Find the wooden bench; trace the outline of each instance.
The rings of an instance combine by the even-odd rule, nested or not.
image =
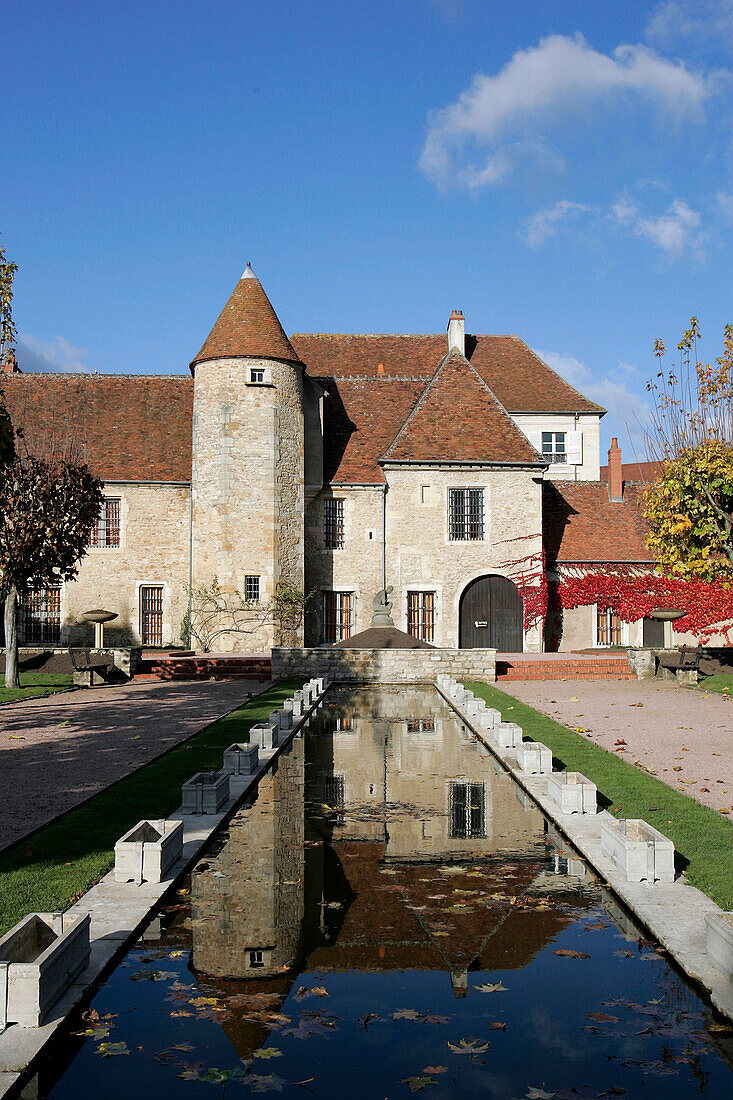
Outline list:
[[[69,652],[73,670],[73,682],[75,686],[92,686],[107,683],[110,675],[115,666],[112,657],[101,654],[92,654],[87,650],[70,648]]]
[[[662,654],[659,658],[659,666],[662,670],[663,676],[667,679],[673,678],[679,682],[688,683],[697,683],[700,673],[700,662],[705,653],[704,646],[690,647],[682,645],[676,654]]]

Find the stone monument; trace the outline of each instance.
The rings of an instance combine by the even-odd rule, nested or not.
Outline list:
[[[393,607],[390,597],[394,587],[390,585],[378,592],[374,598],[373,603],[373,614],[371,622],[372,626],[394,627],[395,626],[391,613]]]

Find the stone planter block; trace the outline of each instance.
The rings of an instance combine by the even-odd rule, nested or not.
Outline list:
[[[525,774],[548,775],[552,772],[552,751],[542,743],[530,741],[518,742],[516,747],[517,755],[517,764]]]
[[[477,717],[480,712],[479,701],[472,697],[466,700],[463,706],[463,710],[468,717]]]
[[[23,1027],[39,1027],[48,1012],[81,971],[87,967],[90,955],[90,914],[75,918],[59,913],[30,913],[0,939],[0,1032],[10,1023],[16,1023]]]
[[[614,819],[609,813],[600,816],[601,832],[601,848],[604,855],[611,860],[630,882],[674,882],[674,847],[672,842],[642,819]]]
[[[255,741],[261,750],[271,750],[278,747],[279,742],[279,725],[269,722],[256,724],[250,728],[250,741]]]
[[[181,821],[155,820],[141,820],[115,843],[115,881],[120,882],[134,881],[139,885],[144,881],[158,883],[162,881],[169,868],[181,858],[183,845],[183,825]]]
[[[551,773],[548,779],[548,795],[558,807],[562,813],[597,814],[597,789],[595,785],[580,773],[569,771]]]
[[[283,710],[275,710],[271,712],[268,717],[268,724],[277,726],[279,732],[284,732],[288,730],[292,727],[292,712]]]
[[[493,737],[498,746],[505,749],[516,749],[522,742],[522,730],[520,726],[514,723],[497,722],[493,727]]]
[[[182,806],[184,814],[217,814],[229,799],[229,775],[228,771],[222,771],[201,772],[196,774],[182,786]]]
[[[290,709],[293,716],[294,723],[301,719],[303,716],[304,711],[303,700],[301,699],[295,699],[285,701],[291,703]]]
[[[729,912],[712,913],[705,914],[706,930],[706,946],[713,963],[717,966],[730,982],[733,982],[733,913]]]
[[[231,744],[223,753],[223,769],[233,775],[240,775],[251,776],[256,772],[259,764],[259,745],[251,742]]]

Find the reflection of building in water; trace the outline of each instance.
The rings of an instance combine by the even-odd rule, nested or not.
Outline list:
[[[280,757],[276,772],[260,781],[257,801],[236,813],[217,854],[199,863],[192,876],[193,968],[200,972],[219,977],[264,977],[292,964],[297,955],[303,914],[304,846],[304,819],[303,740],[296,737],[288,754]]]
[[[456,995],[465,995],[469,969],[500,969],[524,966],[567,922],[567,916],[549,905],[534,909],[535,895],[578,891],[578,878],[568,878],[568,859],[551,860],[548,849],[545,820],[533,802],[522,798],[520,789],[434,693],[382,689],[379,693],[361,690],[344,699],[340,713],[349,719],[350,733],[333,716],[314,726],[305,745],[308,758],[306,794],[323,847],[321,898],[340,908],[339,927],[326,937],[308,936],[308,966],[341,969],[443,969],[449,972]]]

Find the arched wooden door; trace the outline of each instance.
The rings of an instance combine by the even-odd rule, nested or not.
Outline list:
[[[459,618],[459,648],[494,648],[503,652],[521,652],[523,648],[523,602],[516,586],[506,578],[494,574],[477,579],[469,584],[461,596]]]

